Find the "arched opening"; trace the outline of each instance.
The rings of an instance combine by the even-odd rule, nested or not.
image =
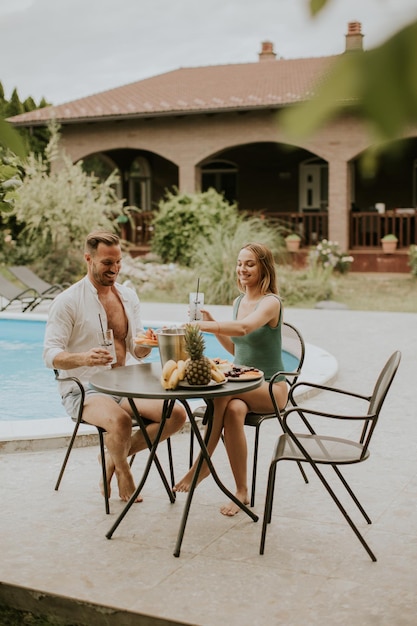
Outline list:
[[[204,164],[201,168],[201,188],[203,192],[208,190],[209,188],[213,188],[219,193],[223,194],[226,200],[231,203],[237,202],[238,194],[238,183],[237,185],[238,169],[236,164],[226,160],[217,159]]]

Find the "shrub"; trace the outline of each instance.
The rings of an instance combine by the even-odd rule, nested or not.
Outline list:
[[[44,269],[42,276],[51,282],[73,282],[75,273],[81,272],[84,266],[82,246],[88,231],[98,228],[117,230],[116,220],[123,210],[123,201],[118,199],[114,187],[117,178],[113,174],[103,183],[94,176],[90,176],[83,171],[81,162],[73,164],[68,156],[59,150],[59,136],[58,127],[52,123],[50,127],[51,137],[44,158],[30,154],[24,165],[25,174],[23,184],[19,187],[11,214],[22,228],[16,239],[18,248],[26,251],[26,262]],[[61,167],[51,171],[51,163],[60,159]]]
[[[341,251],[338,242],[334,242],[324,239],[317,244],[317,246],[309,253],[309,262],[311,266],[321,268],[329,273],[336,272],[341,274],[345,274],[349,271],[351,263],[353,262],[353,257]]]
[[[277,260],[284,256],[285,244],[280,230],[276,226],[272,227],[268,221],[255,216],[249,217],[236,211],[230,216],[228,222],[212,229],[210,238],[198,237],[196,250],[192,262],[192,268],[195,274],[195,284],[200,277],[200,290],[206,293],[206,302],[213,304],[230,304],[237,295],[236,264],[238,253],[244,244],[254,241],[268,245]]]
[[[409,263],[411,270],[411,274],[412,276],[417,278],[417,245],[411,245],[409,249]]]
[[[280,266],[278,269],[278,277],[279,291],[282,298],[284,306],[310,306],[321,300],[327,300],[331,298],[333,290],[330,275],[328,272],[319,271],[315,268],[309,268],[304,271],[296,270],[288,266]]]
[[[217,193],[213,188],[205,192],[191,194],[175,192],[166,192],[166,198],[159,203],[159,211],[153,222],[154,232],[151,244],[153,252],[159,255],[164,263],[175,262],[189,267],[198,247],[197,240],[199,236],[210,239],[214,228],[218,226],[226,225],[235,216],[236,206],[228,203],[221,194]]]

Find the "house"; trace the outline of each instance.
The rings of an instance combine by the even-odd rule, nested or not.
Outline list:
[[[337,242],[356,257],[354,269],[374,271],[407,271],[407,255],[409,244],[417,242],[417,131],[404,138],[400,157],[394,160],[389,150],[381,157],[377,174],[371,181],[364,177],[359,166],[360,156],[372,144],[368,130],[353,112],[345,112],[313,136],[295,144],[289,144],[278,115],[282,109],[311,97],[317,82],[329,71],[338,56],[289,59],[279,58],[271,42],[264,41],[256,62],[228,65],[182,68],[60,105],[40,109],[11,118],[13,125],[28,127],[45,124],[53,117],[60,123],[63,147],[74,163],[80,159],[97,174],[117,169],[120,173],[120,197],[142,210],[135,217],[135,227],[128,229],[128,238],[141,250],[148,245],[150,217],[166,190],[176,187],[183,192],[204,191],[211,186],[224,193],[227,199],[236,201],[240,210],[274,216],[302,235],[304,249],[325,237]],[[355,53],[364,49],[360,22],[350,22],[346,36],[345,53]],[[380,239],[386,232],[395,232],[399,239],[398,252],[388,257],[381,252]]]

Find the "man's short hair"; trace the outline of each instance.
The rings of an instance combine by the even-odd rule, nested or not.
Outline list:
[[[87,235],[85,246],[85,252],[92,254],[97,251],[98,245],[102,243],[107,246],[120,245],[120,240],[118,235],[109,231],[104,231],[96,230],[98,231],[93,231]]]

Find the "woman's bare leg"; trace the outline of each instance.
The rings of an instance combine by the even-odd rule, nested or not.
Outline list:
[[[232,472],[235,480],[236,488],[235,496],[243,503],[249,504],[248,494],[247,477],[247,442],[244,430],[244,424],[246,415],[248,408],[245,402],[239,399],[235,399],[230,401],[226,409],[224,417],[224,440]],[[230,516],[236,515],[240,510],[239,506],[235,502],[231,501],[219,509],[223,515]]]
[[[210,456],[212,455],[219,441],[223,428],[223,416],[228,402],[231,398],[227,397],[225,398],[219,398],[214,401],[214,408],[212,422],[212,428],[209,440],[207,444],[207,449]],[[198,457],[190,469],[178,483],[174,487],[174,491],[179,492],[188,492],[198,463]],[[197,485],[198,484],[209,475],[209,468],[206,462],[204,461],[201,468]]]

